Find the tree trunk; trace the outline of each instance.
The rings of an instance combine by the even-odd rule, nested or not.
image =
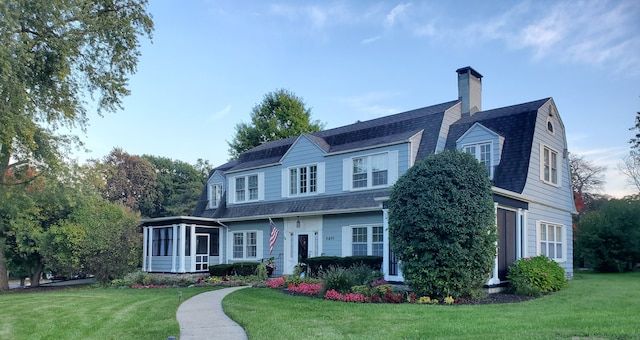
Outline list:
[[[0,237],[0,291],[9,291],[8,273],[6,265],[6,261],[4,252],[5,248],[6,240],[4,237]]]
[[[40,285],[40,280],[42,276],[43,265],[42,264],[38,264],[35,268],[32,269],[32,272],[30,276],[30,283],[32,288],[41,286]]]

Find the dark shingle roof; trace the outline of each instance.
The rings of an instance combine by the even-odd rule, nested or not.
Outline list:
[[[495,168],[493,181],[495,186],[504,189],[519,193],[523,191],[526,182],[538,109],[551,98],[546,98],[540,100],[497,109],[478,112],[468,117],[463,118],[451,125],[445,148],[450,149],[456,148],[456,142],[474,123],[479,123],[500,135],[504,137],[504,143],[502,151],[500,164]]]
[[[251,216],[274,216],[310,212],[329,211],[373,208],[379,208],[382,204],[374,199],[377,197],[384,197],[390,195],[390,189],[354,192],[335,195],[323,195],[313,196],[297,199],[289,199],[285,201],[265,202],[250,203],[230,206],[223,204],[215,210],[206,210],[207,199],[206,193],[202,194],[193,215],[204,217],[218,219],[230,219]],[[222,202],[227,202],[223,197]]]

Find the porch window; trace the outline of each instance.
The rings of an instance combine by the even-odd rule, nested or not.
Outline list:
[[[561,262],[565,261],[566,244],[563,225],[555,224],[544,222],[538,222],[538,254],[547,256],[549,258]]]
[[[257,243],[258,245],[257,236],[257,232],[253,231],[247,232],[237,232],[233,233],[233,259],[240,259],[257,258]]]
[[[166,227],[164,228],[153,228],[152,239],[153,237],[152,248],[152,256],[172,256],[173,242],[173,227]]]

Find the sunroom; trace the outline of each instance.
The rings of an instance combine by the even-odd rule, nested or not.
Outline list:
[[[142,270],[149,272],[174,273],[187,273],[208,272],[209,266],[222,263],[222,257],[220,256],[221,234],[222,225],[213,219],[189,216],[174,216],[140,220],[143,233],[143,259]]]

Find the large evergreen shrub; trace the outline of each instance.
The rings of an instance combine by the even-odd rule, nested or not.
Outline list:
[[[496,250],[495,244],[497,232],[494,221],[494,210],[491,187],[486,168],[469,154],[453,150],[433,155],[417,163],[398,179],[392,190],[389,202],[389,231],[391,248],[401,261],[401,268],[405,282],[419,295],[462,297],[475,295],[489,277],[493,267]]]

